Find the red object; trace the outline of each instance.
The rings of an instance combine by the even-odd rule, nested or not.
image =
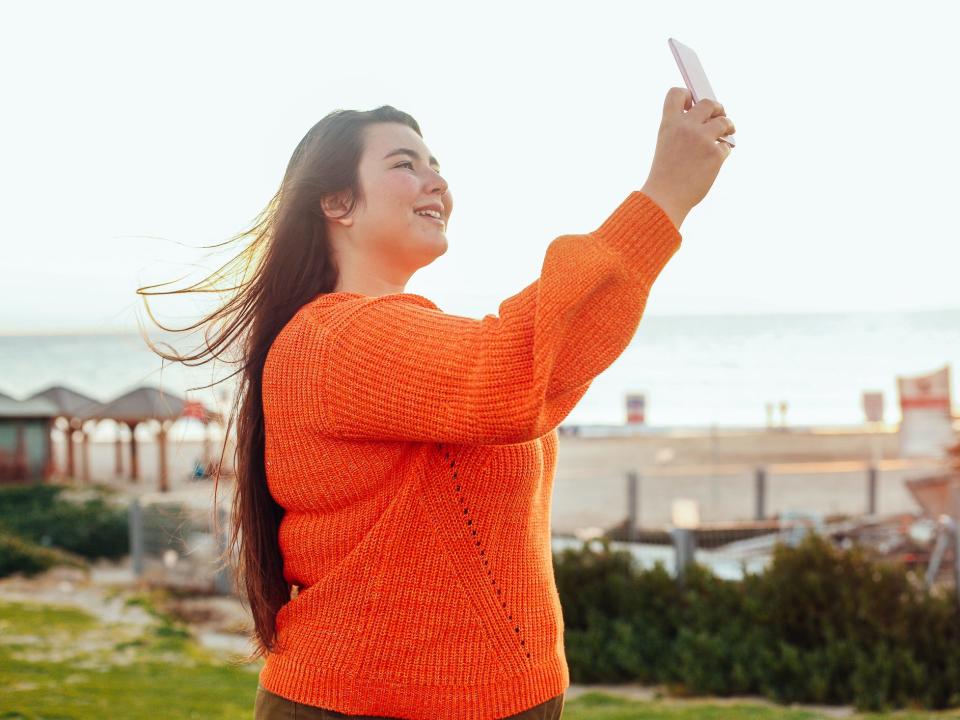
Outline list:
[[[951,412],[950,385],[949,365],[939,370],[924,375],[898,378],[898,388],[900,396],[901,411],[917,409],[929,409],[942,410],[949,417]]]
[[[184,417],[194,418],[206,423],[208,419],[208,414],[202,403],[198,401],[186,401],[181,416]]]

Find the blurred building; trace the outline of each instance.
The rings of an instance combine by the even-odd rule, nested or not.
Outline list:
[[[53,403],[43,397],[20,401],[0,393],[0,482],[22,482],[28,480],[45,481],[52,472],[51,428],[58,413]]]

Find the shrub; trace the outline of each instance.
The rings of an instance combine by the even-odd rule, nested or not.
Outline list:
[[[127,510],[112,505],[103,491],[94,489],[86,491],[87,497],[80,500],[70,500],[64,486],[32,484],[0,488],[0,528],[42,547],[54,546],[87,558],[119,558],[129,553],[128,522]]]
[[[85,567],[85,563],[79,558],[57,550],[36,545],[14,535],[0,531],[0,578],[20,572],[26,576],[33,576],[54,566],[64,564],[79,567]]]
[[[697,564],[689,568],[682,589],[660,564],[650,570],[638,570],[628,551],[611,551],[606,540],[598,550],[591,544],[554,555],[555,574],[564,612],[568,661],[573,682],[662,682],[690,694],[762,694],[780,702],[853,703],[861,710],[882,710],[918,704],[931,709],[960,705],[960,622],[953,593],[930,594],[916,573],[877,558],[862,546],[840,551],[826,539],[811,533],[797,547],[777,546],[768,570],[733,581],[719,579]]]

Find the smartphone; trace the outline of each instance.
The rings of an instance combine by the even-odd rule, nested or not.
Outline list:
[[[684,82],[691,93],[694,105],[703,99],[707,98],[718,102],[697,55],[691,48],[679,42],[673,38],[669,38],[668,43],[681,72]],[[735,139],[733,134],[718,138],[735,148]]]

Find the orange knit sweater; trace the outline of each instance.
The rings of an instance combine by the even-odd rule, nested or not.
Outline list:
[[[278,532],[285,576],[300,592],[277,612],[277,645],[260,672],[260,684],[269,691],[298,702],[341,712],[426,720],[487,720],[514,715],[564,692],[570,683],[563,642],[564,624],[552,566],[550,509],[559,425],[585,393],[595,377],[614,362],[635,335],[654,280],[680,245],[681,235],[664,211],[645,194],[634,190],[593,233],[561,235],[548,244],[539,278],[500,304],[498,314],[476,319],[447,314],[425,297],[408,292],[374,297],[346,292],[322,294],[303,306],[279,334],[268,353],[263,375],[266,467],[269,491],[286,512]]]

